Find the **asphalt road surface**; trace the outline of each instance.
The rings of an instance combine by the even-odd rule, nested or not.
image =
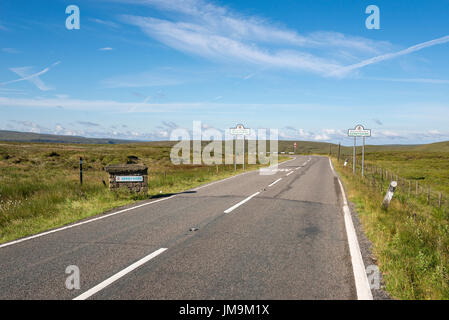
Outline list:
[[[342,209],[342,197],[337,179],[326,157],[298,156],[293,160],[283,163],[274,175],[260,175],[257,170],[166,198],[145,202],[143,206],[115,214],[28,240],[0,247],[0,299],[266,299],[357,299],[357,294]],[[66,267],[76,265],[80,272],[80,289],[66,289]]]

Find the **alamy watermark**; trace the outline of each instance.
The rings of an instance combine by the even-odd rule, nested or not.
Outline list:
[[[80,10],[78,6],[74,5],[70,5],[66,7],[66,14],[70,14],[69,15],[66,19],[66,24],[65,22],[66,27],[69,31],[74,29],[79,30],[80,28]]]
[[[365,25],[367,29],[380,29],[380,10],[378,6],[374,5],[368,5],[365,11],[366,14],[371,14],[366,18],[365,22]]]
[[[74,265],[70,265],[66,267],[65,272],[65,273],[70,275],[66,278],[65,285],[65,287],[69,290],[75,290],[73,289],[79,290],[80,288],[80,271],[78,266]]]
[[[366,267],[366,272],[367,276],[370,286],[371,289],[379,290],[380,288],[381,282],[380,271],[377,265],[370,265]]]
[[[200,121],[193,121],[193,131],[182,128],[178,128],[173,130],[170,135],[170,141],[179,141],[171,148],[170,158],[172,163],[176,165],[185,164],[202,165],[241,164],[245,163],[250,164],[258,164],[269,165],[269,167],[260,170],[260,174],[272,174],[276,173],[278,162],[278,129],[250,129],[250,134],[243,136],[233,136],[229,128],[223,132],[214,128],[203,128]],[[202,145],[202,141],[210,141],[203,149]],[[267,151],[267,143],[269,146],[269,151]]]

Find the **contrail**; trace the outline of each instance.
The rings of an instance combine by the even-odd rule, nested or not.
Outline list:
[[[403,50],[397,52],[385,54],[368,59],[355,64],[340,68],[328,74],[331,76],[339,76],[349,72],[366,66],[372,64],[391,59],[417,51],[429,47],[436,45],[443,44],[449,42],[449,35],[443,37],[425,42],[415,45]]]
[[[37,86],[40,90],[45,91],[50,90],[38,77],[46,73],[53,67],[61,63],[59,62],[61,61],[57,61],[50,66],[45,68],[39,72],[30,75],[26,72],[31,68],[29,67],[10,68],[10,70],[20,76],[22,78],[1,83],[0,82],[0,86],[27,80]]]

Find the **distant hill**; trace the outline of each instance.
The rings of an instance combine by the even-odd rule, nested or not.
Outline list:
[[[4,130],[0,130],[0,141],[17,142],[28,142],[51,143],[64,143],[87,144],[121,144],[137,142],[137,141],[114,139],[88,138],[83,137],[79,136],[55,135],[49,134],[42,134],[26,132],[8,131]]]
[[[133,140],[115,139],[89,138],[78,136],[54,135],[0,130],[0,141],[13,142],[50,143],[94,144],[123,144],[144,143],[162,147],[170,147],[177,142],[172,141],[152,141],[146,142]],[[418,145],[367,145],[365,150],[367,153],[372,152],[386,152],[403,151],[414,152],[449,152],[449,141]],[[331,151],[335,155],[338,151],[338,145],[334,143],[306,141],[296,141],[297,145],[297,152],[303,154],[327,154]],[[293,145],[294,141],[282,140],[278,142],[278,151],[287,153],[295,151]],[[352,146],[341,146],[340,152],[342,156],[347,156],[352,155]],[[361,153],[360,143],[356,152]],[[208,141],[203,141],[203,145],[207,145]],[[269,143],[266,150],[269,151]]]

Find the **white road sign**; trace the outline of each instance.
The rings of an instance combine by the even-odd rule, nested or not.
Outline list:
[[[248,128],[243,128],[245,127],[241,124],[239,124],[235,127],[237,128],[230,128],[230,133],[233,135],[239,135],[241,136],[250,135],[251,130]]]
[[[353,129],[349,129],[348,132],[348,136],[353,137],[370,137],[371,135],[371,130],[369,129],[365,129],[362,125],[358,125]]]

